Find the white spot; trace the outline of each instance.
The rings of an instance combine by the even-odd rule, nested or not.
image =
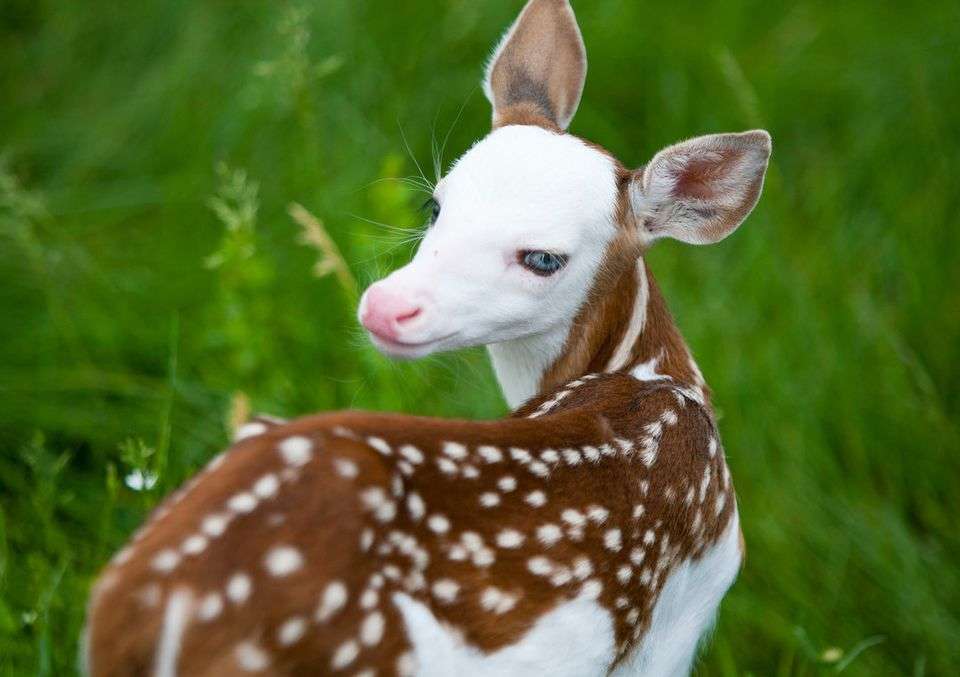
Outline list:
[[[481,595],[480,603],[483,608],[497,614],[502,614],[511,610],[516,604],[516,597],[492,586],[485,589]]]
[[[667,409],[662,413],[660,418],[663,423],[669,426],[673,426],[678,422],[678,418],[676,413],[671,409]]]
[[[254,484],[253,490],[254,494],[262,499],[268,499],[275,495],[279,487],[279,480],[275,474],[270,473],[263,476]]]
[[[603,588],[602,583],[594,578],[584,583],[581,589],[582,594],[587,598],[596,599],[601,595]]]
[[[269,657],[265,651],[251,642],[242,642],[235,647],[234,654],[236,660],[239,667],[248,672],[259,672],[264,670],[269,666],[270,662]]]
[[[392,521],[396,515],[396,503],[391,500],[386,500],[375,510],[374,515],[377,520],[384,523]]]
[[[534,474],[540,477],[545,477],[549,476],[549,467],[541,461],[535,460],[531,461],[528,467],[530,471]]]
[[[235,512],[243,514],[250,513],[256,508],[258,501],[252,494],[244,492],[231,497],[227,503],[227,507]]]
[[[715,514],[720,515],[725,505],[726,499],[726,494],[722,492],[718,492],[715,504]]]
[[[349,479],[357,477],[359,473],[359,469],[356,463],[348,459],[339,458],[334,460],[334,466],[338,474],[342,477]]]
[[[468,455],[467,448],[462,444],[455,442],[445,442],[442,446],[443,453],[452,458],[458,460],[462,460],[466,459]]]
[[[541,556],[536,556],[529,559],[527,563],[528,570],[535,575],[542,576],[550,575],[554,570],[554,565],[548,558]]]
[[[237,442],[252,437],[260,435],[267,431],[267,426],[260,422],[254,422],[246,423],[237,429],[234,435],[234,441]]]
[[[338,647],[333,656],[331,662],[331,667],[336,670],[343,669],[352,663],[357,657],[359,653],[359,647],[357,642],[353,640],[349,640]]]
[[[357,439],[356,433],[349,429],[343,426],[337,425],[332,428],[332,433],[336,436],[351,439]]]
[[[458,471],[458,468],[455,462],[445,457],[438,457],[436,460],[437,465],[441,472],[448,475],[456,475]]]
[[[583,452],[584,456],[590,461],[595,463],[599,461],[601,454],[600,450],[595,447],[591,446],[583,446]]]
[[[498,480],[497,485],[500,490],[504,492],[510,492],[516,489],[517,483],[515,477],[507,475],[503,477]]]
[[[401,447],[398,453],[410,462],[414,464],[421,464],[424,460],[424,456],[421,450],[414,446],[408,444]]]
[[[645,507],[641,504],[635,504],[633,510],[632,514],[634,519],[638,519],[644,515],[645,511]]]
[[[484,445],[477,448],[477,453],[488,463],[494,463],[501,462],[503,458],[503,455],[500,449],[494,446]]]
[[[449,560],[458,561],[465,561],[468,557],[468,551],[463,545],[455,544],[450,546],[448,553]]]
[[[550,449],[546,449],[540,453],[541,460],[547,463],[555,463],[559,462],[560,458],[559,454],[556,450]]]
[[[372,436],[367,438],[367,443],[379,453],[384,456],[392,456],[392,448],[386,441],[381,438]]]
[[[436,533],[441,534],[445,533],[449,530],[450,526],[449,520],[444,516],[440,514],[434,514],[429,517],[427,523],[429,528]]]
[[[152,563],[153,569],[161,573],[168,573],[177,567],[180,562],[180,555],[175,551],[171,549],[167,549],[160,552],[153,558]]]
[[[649,545],[653,544],[655,541],[655,533],[652,529],[648,529],[645,533],[643,539],[644,544]]]
[[[642,585],[647,586],[650,584],[652,578],[652,574],[649,568],[644,568],[641,573],[640,581]]]
[[[201,535],[195,534],[186,539],[181,546],[181,551],[187,555],[195,555],[200,553],[208,546],[208,539]]]
[[[198,619],[205,622],[216,618],[221,612],[223,608],[223,601],[220,595],[212,592],[206,595],[201,601],[197,611],[197,615]]]
[[[359,603],[361,608],[365,610],[369,610],[377,606],[379,599],[379,594],[374,588],[367,588],[361,596]]]
[[[208,536],[212,538],[216,538],[220,536],[225,532],[230,520],[230,515],[223,513],[214,513],[204,518],[201,524],[201,530]]]
[[[618,569],[616,574],[618,580],[622,585],[626,585],[631,578],[633,572],[631,567],[627,565],[623,565]]]
[[[293,436],[282,441],[279,446],[279,451],[285,462],[290,465],[297,467],[302,466],[309,462],[312,456],[312,443],[308,438],[301,436]]]
[[[509,450],[512,458],[520,463],[529,463],[532,459],[530,452],[525,449],[513,447]]]
[[[550,578],[551,583],[555,586],[559,587],[568,584],[572,579],[572,573],[568,568],[561,566],[557,566]]]
[[[592,505],[587,508],[587,515],[592,521],[599,525],[606,521],[609,515],[609,511],[604,507],[596,505]]]
[[[484,544],[483,538],[475,532],[468,531],[461,534],[461,540],[466,548],[471,551],[475,551],[485,546]]]
[[[540,542],[547,547],[550,547],[558,542],[562,537],[562,531],[560,527],[555,524],[544,524],[537,529],[537,537]]]
[[[700,487],[699,502],[702,503],[705,499],[707,490],[709,486],[712,477],[711,470],[710,466],[708,464],[705,468]]]
[[[238,572],[231,577],[226,587],[226,594],[228,599],[235,604],[241,604],[249,598],[251,592],[252,586],[250,577],[243,573]]]
[[[490,508],[499,505],[500,501],[500,495],[494,492],[484,492],[479,498],[480,505],[486,508]]]
[[[631,550],[630,557],[631,562],[636,566],[640,566],[643,562],[645,558],[645,550],[638,547],[636,547]]]
[[[561,452],[565,462],[569,465],[573,466],[577,465],[581,463],[583,459],[581,455],[577,450],[571,449],[565,449]]]
[[[620,529],[613,528],[605,532],[604,537],[604,544],[607,549],[616,552],[620,550],[622,546],[621,533]]]
[[[710,457],[716,456],[715,455],[718,447],[716,438],[711,438],[708,445],[708,452]]]
[[[574,509],[565,509],[561,514],[561,518],[570,525],[576,527],[581,527],[585,525],[586,519],[582,513]]]
[[[300,640],[305,634],[307,627],[306,621],[303,617],[297,616],[285,621],[280,627],[277,633],[277,641],[282,646],[291,646]]]
[[[474,466],[469,464],[465,464],[462,469],[462,473],[464,478],[471,479],[475,479],[480,476],[480,471]]]
[[[593,572],[593,567],[589,559],[585,556],[580,555],[573,561],[573,573],[576,578],[580,580],[584,580],[590,576]]]
[[[408,496],[406,501],[409,514],[415,521],[419,521],[424,516],[426,508],[422,498],[418,493],[412,492]]]
[[[503,548],[513,549],[519,547],[525,539],[524,535],[518,531],[513,529],[505,529],[499,533],[496,538],[497,545]]]
[[[525,497],[525,501],[530,505],[534,507],[542,507],[546,502],[546,496],[544,492],[540,490],[536,490],[531,492]]]
[[[489,548],[484,547],[474,552],[471,557],[472,562],[479,567],[486,567],[492,565],[495,561],[495,553]]]
[[[268,552],[264,559],[264,565],[270,574],[275,577],[281,577],[289,575],[299,569],[303,566],[303,557],[299,550],[289,546],[280,546],[272,549]]]
[[[433,584],[431,589],[434,596],[440,601],[446,603],[451,603],[455,601],[459,592],[460,586],[455,581],[448,579],[440,579]]]
[[[366,528],[361,533],[359,546],[363,552],[367,552],[373,544],[374,538],[374,533],[372,529]]]
[[[332,581],[326,588],[322,594],[318,608],[315,613],[315,617],[318,622],[326,622],[345,606],[348,596],[348,592],[344,583],[340,581]]]
[[[380,612],[375,612],[368,615],[364,620],[361,626],[360,635],[361,642],[367,646],[373,646],[379,643],[383,637],[385,622],[384,617]]]

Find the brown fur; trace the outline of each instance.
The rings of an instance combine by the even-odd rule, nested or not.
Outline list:
[[[191,617],[180,655],[181,674],[224,675],[237,670],[231,655],[238,642],[253,641],[271,658],[270,674],[327,673],[335,649],[358,635],[358,628],[370,611],[358,608],[359,596],[391,565],[400,570],[398,581],[384,576],[376,608],[386,619],[384,637],[373,646],[363,646],[350,671],[374,666],[378,675],[395,674],[397,658],[410,648],[399,617],[388,595],[401,590],[428,605],[436,616],[460,628],[469,643],[489,652],[515,642],[545,612],[580,593],[586,580],[600,582],[599,602],[613,613],[621,656],[641,638],[662,584],[674,566],[699,554],[718,538],[733,514],[734,501],[721,450],[708,453],[718,436],[709,410],[668,382],[642,383],[624,374],[610,374],[565,388],[570,393],[546,414],[528,419],[556,394],[546,392],[501,422],[470,422],[358,413],[316,416],[281,425],[237,445],[222,464],[180,495],[169,499],[135,541],[130,558],[107,568],[91,607],[93,675],[146,674],[152,665],[165,604],[174,590],[190,590],[196,601],[215,591],[221,593],[233,573],[244,570],[253,580],[251,599],[238,605],[225,601],[224,611],[210,622]],[[224,503],[266,474],[283,471],[276,445],[299,434],[313,441],[313,457],[249,514],[239,514],[224,533],[198,555],[186,556],[172,572],[158,573],[150,564],[159,551],[180,547],[206,516],[222,511]],[[529,558],[540,555],[572,569],[578,557],[589,558],[590,572],[556,585],[528,570]],[[304,567],[282,579],[264,573],[265,552],[280,544],[294,544],[304,557]],[[324,588],[333,580],[343,581],[350,593],[346,608],[327,624],[314,621],[314,613]],[[488,566],[450,559],[451,549],[467,531],[477,533],[496,556]],[[381,523],[357,496],[377,487],[397,503],[396,516]],[[430,555],[422,573],[425,590],[410,574],[417,569],[392,539],[410,537]],[[308,634],[291,647],[279,646],[276,637],[282,622],[298,615],[308,620]],[[425,502],[427,516],[440,513],[450,522],[447,533],[437,534],[404,503],[413,492]],[[542,452],[602,448],[617,450],[571,466],[565,459],[541,461]],[[512,609],[499,615],[481,605],[482,593],[491,585],[517,597]],[[453,579],[460,587],[455,601],[446,605],[429,591],[439,579]],[[657,460],[647,468],[640,451],[652,425],[660,429]],[[401,471],[399,448],[412,443],[425,457],[410,474]],[[546,523],[564,527],[563,539],[549,547],[537,540],[537,529]],[[511,446],[526,450],[549,469],[547,478],[533,473],[529,462],[509,457]],[[496,535],[511,527],[526,536],[519,549],[497,547]],[[578,538],[561,514],[573,508],[587,518]],[[441,449],[444,441],[463,443],[468,453],[464,459],[449,459]],[[603,544],[606,529],[620,527],[622,546],[614,553]],[[390,444],[391,454],[383,457],[365,441],[373,435]],[[355,478],[338,476],[335,465],[346,459],[357,465]],[[477,449],[494,444],[504,459],[491,464]],[[480,508],[479,495],[496,491],[501,502],[494,508]],[[533,490],[545,491],[546,505],[533,508],[524,498]],[[376,534],[368,552],[361,551],[360,538],[366,528]],[[454,461],[458,472],[449,475],[436,464],[438,457]],[[497,484],[505,475],[516,478],[516,488],[504,492]],[[630,553],[637,546],[646,553],[641,565],[630,565]],[[628,564],[633,568],[629,582],[618,581],[617,569]],[[590,516],[591,505],[610,511],[601,523]],[[151,586],[159,586],[159,597],[152,606],[144,601]],[[463,476],[467,465],[478,469],[477,477]],[[656,536],[652,545],[642,540],[651,529]],[[622,440],[632,444],[632,451],[621,450]],[[707,467],[710,481],[701,487]],[[670,411],[677,420],[664,423]],[[636,518],[635,505],[645,506]]]

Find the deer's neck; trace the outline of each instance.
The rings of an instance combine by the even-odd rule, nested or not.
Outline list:
[[[588,300],[569,326],[560,327],[549,333],[494,345],[488,348],[495,371],[508,404],[514,408],[538,394],[552,390],[587,373],[626,371],[643,380],[650,380],[667,377],[690,387],[701,394],[704,402],[709,403],[709,392],[700,372],[667,307],[664,298],[642,257],[635,266],[629,267],[615,279],[592,290]]]

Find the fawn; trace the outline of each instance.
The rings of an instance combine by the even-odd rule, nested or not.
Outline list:
[[[163,504],[103,572],[91,596],[85,664],[92,675],[489,675],[681,675],[689,673],[697,647],[741,565],[743,546],[733,488],[704,381],[642,256],[653,242],[667,236],[692,244],[716,243],[738,228],[758,200],[772,146],[765,131],[704,136],[667,147],[641,169],[628,170],[601,147],[565,132],[580,101],[586,73],[585,49],[568,0],[531,0],[494,51],[483,84],[493,108],[493,131],[465,154],[435,188],[428,229],[412,262],[366,290],[358,314],[376,347],[388,355],[406,358],[485,344],[513,415],[499,421],[477,422],[352,412],[317,415],[288,422],[258,418],[241,429],[238,442]]]

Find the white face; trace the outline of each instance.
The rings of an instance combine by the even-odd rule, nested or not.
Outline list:
[[[360,303],[359,316],[376,347],[392,357],[413,358],[437,352],[470,346],[492,344],[550,334],[565,335],[592,285],[604,252],[615,233],[616,180],[614,160],[575,137],[554,133],[535,126],[512,125],[495,130],[466,153],[438,185],[434,196],[439,206],[438,220],[429,228],[412,262],[368,288]]]

